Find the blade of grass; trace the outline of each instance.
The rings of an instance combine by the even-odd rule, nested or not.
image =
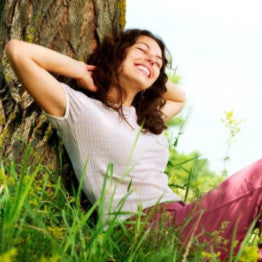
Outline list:
[[[237,262],[238,262],[243,253],[244,249],[244,247],[247,243],[249,239],[252,234],[252,232],[253,232],[259,218],[261,214],[252,222],[252,223],[247,233],[245,238],[244,239],[241,244],[241,246],[234,261]]]

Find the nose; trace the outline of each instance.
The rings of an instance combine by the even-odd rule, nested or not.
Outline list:
[[[152,55],[148,55],[146,59],[149,63],[153,65],[156,61],[156,58]]]

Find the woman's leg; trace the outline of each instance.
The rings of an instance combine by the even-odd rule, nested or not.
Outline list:
[[[229,256],[232,241],[238,241],[234,251],[237,252],[243,239],[244,239],[253,221],[258,218],[256,227],[262,228],[262,218],[259,216],[262,211],[262,159],[239,171],[228,178],[217,187],[204,195],[197,201],[187,205],[180,202],[166,203],[162,203],[155,207],[155,211],[148,221],[148,227],[158,228],[163,221],[163,217],[166,226],[171,226],[181,230],[182,234],[182,242],[186,246],[193,237],[202,243],[204,242],[208,243],[208,247],[212,248],[216,252],[221,252],[220,258],[224,260]],[[149,214],[153,207],[143,210],[144,214]],[[219,238],[221,239],[220,243],[214,243]],[[128,221],[137,219],[135,216]],[[215,232],[219,233],[217,236]]]
[[[215,248],[215,251],[221,251],[221,258],[224,259],[229,255],[231,245],[233,240],[237,240],[238,244],[235,251],[238,249],[253,221],[259,217],[257,226],[261,226],[260,212],[262,211],[262,160],[260,160],[243,169],[231,176],[223,182],[216,188],[202,196],[199,201],[183,206],[181,206],[172,212],[172,205],[167,209],[173,216],[175,225],[183,228],[182,234],[184,243],[188,243],[191,237],[197,237],[200,242],[207,241],[211,241],[211,237],[209,237],[209,233],[220,230],[223,226],[225,227],[219,235],[228,241],[228,242],[221,245],[219,250]],[[213,245],[209,242],[209,246]]]

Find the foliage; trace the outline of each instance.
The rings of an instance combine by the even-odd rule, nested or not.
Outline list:
[[[122,213],[117,211],[107,225],[107,231],[104,230],[106,225],[101,219],[102,209],[98,208],[98,219],[93,218],[97,205],[103,207],[103,196],[92,206],[85,210],[80,205],[81,181],[79,188],[75,190],[73,195],[69,195],[62,185],[61,180],[56,171],[47,169],[39,163],[33,166],[29,165],[28,160],[31,151],[27,148],[23,164],[18,164],[7,160],[3,161],[0,166],[0,261],[6,262],[19,261],[39,261],[43,262],[74,261],[201,261],[208,259],[212,261],[217,261],[218,254],[211,250],[206,243],[200,245],[193,237],[189,245],[185,246],[181,245],[179,229],[172,227],[168,228],[159,226],[158,230],[151,229],[146,227],[152,213],[145,217],[141,217],[142,211],[138,210],[136,219],[127,226],[125,222],[117,222],[117,216]],[[195,159],[186,162],[187,157],[172,153],[172,157],[185,162],[174,167],[182,172],[187,169],[195,171],[202,170],[195,165],[202,165],[203,171],[207,169],[206,162],[193,154],[189,157]],[[242,251],[243,255],[239,255],[239,261],[245,256],[256,258],[256,251],[254,245],[258,242],[248,240]],[[194,197],[195,191],[189,188],[188,198]],[[222,240],[218,238],[215,231],[212,235],[219,245]],[[186,187],[192,187],[197,179],[192,177],[190,184]],[[112,169],[109,164],[107,177],[109,177]],[[181,174],[180,182],[186,180]],[[104,185],[102,195],[106,192]]]
[[[207,159],[201,157],[201,154],[197,151],[186,154],[179,153],[176,148],[180,137],[183,133],[189,117],[189,112],[185,118],[177,117],[171,120],[168,124],[168,130],[166,133],[169,143],[169,150],[170,154],[168,164],[166,170],[169,180],[169,185],[173,190],[176,193],[182,197],[185,202],[191,202],[199,198],[203,194],[217,186],[225,177],[222,175],[216,173],[209,168],[209,163]]]
[[[191,202],[199,198],[203,194],[217,186],[223,179],[223,177],[218,175],[214,172],[210,170],[208,164],[208,160],[201,157],[198,152],[193,152],[189,154],[184,154],[178,153],[174,147],[170,146],[170,158],[167,167],[166,172],[169,178],[169,186],[178,194],[183,197],[183,199],[186,203],[187,201]]]
[[[233,109],[229,111],[224,111],[224,117],[219,120],[224,124],[224,125],[227,129],[229,133],[228,136],[226,143],[226,153],[224,159],[224,169],[222,172],[226,177],[227,173],[227,165],[230,160],[230,149],[232,145],[235,140],[235,136],[239,133],[241,129],[240,128],[241,124],[244,122],[244,118],[240,120],[235,117]]]
[[[154,247],[159,244],[150,231],[144,229],[144,224],[140,219],[136,221],[132,230],[125,227],[124,223],[117,223],[115,218],[109,222],[108,229],[104,231],[105,223],[99,218],[95,223],[92,215],[94,214],[97,203],[87,210],[83,209],[80,204],[80,190],[76,190],[74,195],[70,196],[63,187],[60,177],[56,177],[56,172],[51,172],[39,163],[35,168],[27,164],[29,149],[22,165],[9,161],[2,162],[0,172],[1,185],[0,202],[0,257],[2,262],[15,261],[118,261],[152,261],[156,256],[161,262],[170,257],[182,257],[178,253],[179,242],[173,233],[172,239],[164,236],[158,253]],[[164,235],[169,232],[166,230]]]

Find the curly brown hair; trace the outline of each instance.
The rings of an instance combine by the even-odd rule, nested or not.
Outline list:
[[[88,93],[88,95],[102,102],[108,106],[114,109],[125,119],[122,109],[122,99],[125,94],[124,90],[120,85],[118,79],[118,72],[126,56],[126,52],[127,48],[135,44],[136,41],[139,36],[147,36],[155,40],[159,46],[162,52],[162,58],[163,62],[159,76],[152,86],[145,90],[137,93],[132,103],[132,105],[136,108],[137,120],[138,125],[143,125],[144,131],[149,131],[155,134],[160,134],[166,127],[162,118],[163,113],[159,110],[165,105],[166,101],[162,96],[166,91],[166,83],[168,78],[165,72],[165,68],[168,63],[166,53],[167,51],[165,45],[161,39],[157,37],[147,30],[133,29],[129,29],[118,34],[109,36],[103,41],[91,55],[88,59],[86,63],[95,65],[97,67],[93,76],[94,82],[98,89],[98,91],[94,93]],[[113,101],[107,96],[110,86],[113,86],[117,88],[118,97],[117,101]]]

